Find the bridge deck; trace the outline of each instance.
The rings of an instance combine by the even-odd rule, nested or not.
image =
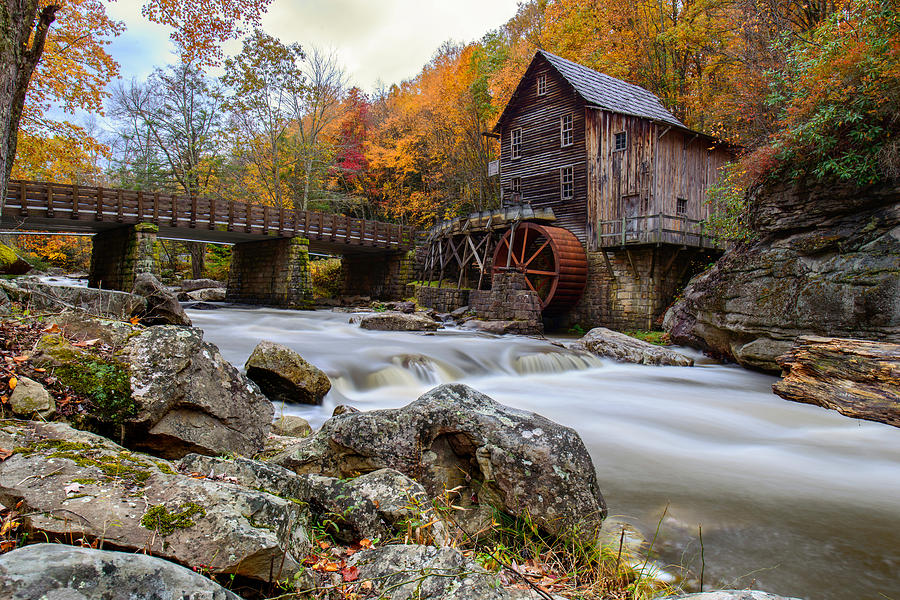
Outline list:
[[[415,245],[416,231],[410,227],[331,214],[271,207],[210,198],[198,198],[149,192],[18,180],[11,180],[0,224],[5,228],[67,232],[98,232],[126,224],[152,223],[160,228],[160,236],[165,238],[233,243],[260,240],[270,237],[308,237],[312,249],[336,253],[392,251],[411,249]]]

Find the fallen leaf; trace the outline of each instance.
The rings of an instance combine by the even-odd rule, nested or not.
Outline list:
[[[21,356],[17,356],[13,357],[13,360],[20,363],[29,360],[30,357],[26,355],[19,355]]]
[[[46,371],[46,369],[44,368],[35,368],[34,371],[40,373],[45,373]]]
[[[99,339],[92,339],[74,343],[72,345],[76,347],[88,347],[96,345],[101,342]]]
[[[130,319],[130,323],[133,325],[138,325],[140,321],[139,317],[135,316]]]
[[[371,592],[374,588],[374,584],[372,581],[366,580],[367,581],[363,581],[360,585],[361,589],[366,592]]]
[[[74,494],[79,492],[82,486],[82,485],[76,482],[73,482],[63,488],[66,493],[68,497],[69,494]]]
[[[15,390],[16,386],[17,386],[18,380],[16,377],[10,377],[8,384],[10,390]]]
[[[319,540],[317,544],[322,550],[326,550],[330,547],[329,543],[323,540]]]
[[[5,540],[0,542],[0,552],[6,552],[11,550],[15,548],[17,543],[15,540]]]
[[[14,454],[14,452],[6,449],[4,448],[0,448],[0,462],[4,461],[8,458]]]
[[[324,571],[329,572],[336,572],[340,570],[340,567],[338,563],[331,562],[327,562],[324,566]]]
[[[44,333],[59,333],[60,329],[57,323],[54,323],[49,326],[41,330]]]
[[[14,520],[6,520],[0,527],[0,535],[6,535],[9,531],[17,529],[19,525],[19,522]]]
[[[350,566],[342,569],[341,574],[344,582],[352,582],[357,580],[359,576],[358,568],[354,566]]]
[[[374,546],[373,545],[370,539],[366,538],[365,538],[359,541],[360,548],[361,547],[366,549],[370,549]]]

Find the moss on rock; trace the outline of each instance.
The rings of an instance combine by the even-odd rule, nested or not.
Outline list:
[[[152,531],[156,531],[163,536],[168,536],[180,529],[185,529],[191,527],[195,524],[193,517],[198,516],[203,518],[206,514],[206,509],[195,503],[189,502],[180,506],[178,511],[170,512],[163,504],[151,506],[142,517],[140,521],[141,526]]]

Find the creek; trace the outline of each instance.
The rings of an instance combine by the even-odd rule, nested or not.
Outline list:
[[[655,545],[664,562],[701,571],[698,528],[702,526],[706,589],[751,587],[812,600],[900,599],[900,430],[886,425],[851,419],[821,408],[785,401],[770,392],[774,377],[714,363],[695,353],[695,368],[653,367],[617,363],[570,352],[548,341],[513,336],[499,337],[451,329],[431,334],[366,331],[348,323],[350,314],[327,311],[296,311],[227,307],[216,310],[188,310],[191,319],[233,364],[241,368],[254,347],[263,338],[289,346],[327,373],[334,385],[322,406],[282,405],[277,410],[306,417],[315,428],[327,419],[337,404],[349,404],[363,410],[403,406],[440,383],[463,382],[505,404],[537,412],[577,430],[593,458],[610,514],[637,526],[650,539],[660,525]]]

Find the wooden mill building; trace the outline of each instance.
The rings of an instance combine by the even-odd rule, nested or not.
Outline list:
[[[495,244],[493,270],[506,266],[542,274],[556,273],[557,283],[533,286],[543,297],[551,289],[566,296],[563,301],[545,303],[557,325],[608,326],[621,329],[651,327],[671,301],[676,287],[696,264],[710,260],[723,249],[706,233],[703,221],[711,214],[706,191],[719,180],[720,169],[734,158],[734,148],[714,138],[686,127],[650,91],[543,51],[538,50],[491,132],[500,142],[499,182],[504,209],[522,205],[534,214],[554,215],[537,226],[538,233],[520,235],[519,250],[509,233]],[[526,264],[546,237],[566,255]],[[587,266],[587,277],[567,275],[580,260]],[[571,236],[580,243],[584,258],[573,258]]]

